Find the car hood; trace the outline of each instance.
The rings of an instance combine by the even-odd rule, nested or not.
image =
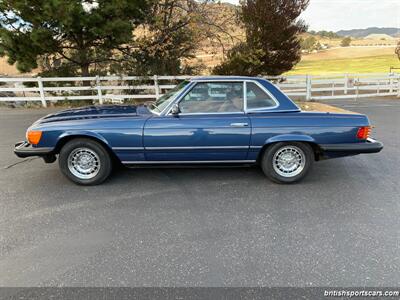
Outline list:
[[[41,123],[39,124],[54,122],[87,119],[112,118],[118,118],[130,116],[137,116],[140,114],[150,114],[149,110],[145,106],[123,105],[106,105],[104,106],[90,106],[65,110],[61,111],[51,114],[47,115],[34,123],[36,124]]]

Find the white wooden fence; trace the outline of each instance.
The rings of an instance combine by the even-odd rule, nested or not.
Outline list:
[[[363,74],[346,74],[324,75],[312,75],[279,77],[267,77],[267,79],[277,82],[277,84],[288,96],[298,96],[303,97],[307,100],[321,100],[355,98],[394,96],[400,97],[400,73],[367,73]]]
[[[107,102],[123,102],[130,99],[143,100],[155,99],[176,85],[179,81],[192,78],[192,76],[159,76],[155,75],[151,77],[129,76],[63,77],[46,78],[36,77],[20,77],[10,78],[6,77],[0,78],[0,102],[31,101],[40,101],[45,108],[49,101],[78,100],[91,100],[100,104]],[[284,92],[289,96],[303,98],[307,100],[315,100],[388,96],[395,96],[400,97],[400,73],[370,73],[368,74],[344,74],[325,76],[314,76],[306,75],[265,77],[273,82]]]

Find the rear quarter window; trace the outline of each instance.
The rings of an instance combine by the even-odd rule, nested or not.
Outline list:
[[[252,82],[247,82],[246,85],[247,108],[248,109],[255,109],[270,108],[276,106],[276,103],[273,98],[262,89],[256,84]]]

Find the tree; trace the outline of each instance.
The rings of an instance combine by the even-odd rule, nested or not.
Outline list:
[[[122,48],[124,64],[119,66],[136,74],[151,75],[155,74],[164,75],[172,75],[198,73],[200,66],[187,63],[195,56],[195,51],[202,47],[202,41],[206,40],[210,43],[215,40],[219,39],[221,35],[228,35],[226,27],[231,18],[226,17],[221,19],[221,13],[215,14],[214,11],[215,5],[219,5],[210,0],[197,1],[195,0],[158,0],[153,2],[149,13],[144,23],[138,27],[139,34],[127,45]]]
[[[192,16],[200,4],[193,0],[159,0],[153,2],[149,12],[144,21],[138,28],[140,32],[135,39],[128,44],[121,48],[123,55],[123,63],[120,67],[133,73],[144,75],[151,75],[155,74],[164,75],[175,75],[182,72],[182,60],[192,58],[195,50],[197,46],[196,41],[196,37],[191,26]]]
[[[316,38],[313,36],[309,36],[308,38],[302,39],[300,45],[301,45],[301,49],[306,51],[309,52],[315,49],[317,42]]]
[[[314,49],[318,51],[323,49],[323,44],[322,46],[320,42],[318,42],[314,45]]]
[[[351,37],[346,37],[342,39],[341,43],[341,47],[349,47],[351,43],[352,39],[351,41]]]
[[[340,38],[340,36],[334,32],[333,31],[329,31],[321,30],[323,31],[319,31],[315,33],[315,34],[325,38],[333,39],[336,38]]]
[[[232,48],[228,53],[227,58],[222,64],[216,67],[213,72],[219,74],[236,74],[253,76],[262,74],[277,75],[289,70],[300,60],[300,45],[299,34],[305,32],[307,28],[303,21],[298,18],[302,11],[308,6],[309,0],[244,0],[241,4],[241,9],[240,18],[244,25],[246,36],[246,40]]]
[[[44,70],[54,74],[64,74],[68,75],[79,74],[85,76],[89,75],[91,71],[108,64],[115,59],[115,52],[122,45],[131,41],[133,31],[136,25],[143,20],[148,11],[149,1],[145,0],[89,0],[85,1],[67,0],[25,1],[27,0],[1,0],[0,5],[0,56],[8,56],[8,63],[13,64],[22,72],[29,72],[40,64]]]
[[[395,54],[397,55],[399,60],[400,60],[400,41],[399,41],[395,50]]]

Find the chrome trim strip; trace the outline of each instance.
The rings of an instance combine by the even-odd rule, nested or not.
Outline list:
[[[193,150],[197,149],[201,150],[214,149],[247,149],[250,147],[248,146],[191,146],[193,147],[188,146],[185,146],[181,147],[112,147],[112,150],[163,150]]]
[[[247,127],[249,126],[248,122],[239,122],[237,123],[232,123],[231,122],[230,127]]]
[[[257,161],[255,160],[216,160],[212,161],[122,161],[123,164],[194,164],[213,163],[253,163]]]
[[[246,81],[243,81],[243,109],[246,114],[247,111],[247,85]]]
[[[209,112],[207,113],[179,113],[179,116],[183,116],[198,115],[231,115],[229,114],[238,115],[243,115],[246,113],[244,112]]]
[[[184,150],[203,149],[201,150],[208,149],[247,149],[250,147],[248,146],[193,146],[191,147],[186,146],[182,147],[145,147],[145,150]]]
[[[198,79],[194,78],[190,80],[193,82],[242,82],[248,80],[253,80],[249,78],[250,79],[242,78],[235,78],[229,79],[229,76],[220,76],[223,78],[207,79]]]
[[[112,147],[112,150],[193,150],[198,149],[202,150],[211,149],[247,149],[250,147],[248,146],[194,146],[192,147],[188,146],[184,146],[182,147]]]
[[[264,146],[250,146],[250,149],[260,149]]]
[[[286,112],[298,112],[298,110],[296,109],[291,109],[277,110],[269,111],[265,109],[257,110],[258,109],[253,109],[246,112],[247,114],[260,113],[264,113],[262,112],[269,113]],[[266,117],[261,115],[260,115],[260,117]],[[280,118],[283,116],[279,116]],[[268,117],[270,117],[269,115]]]
[[[112,147],[112,150],[143,150],[146,148],[142,147]]]

